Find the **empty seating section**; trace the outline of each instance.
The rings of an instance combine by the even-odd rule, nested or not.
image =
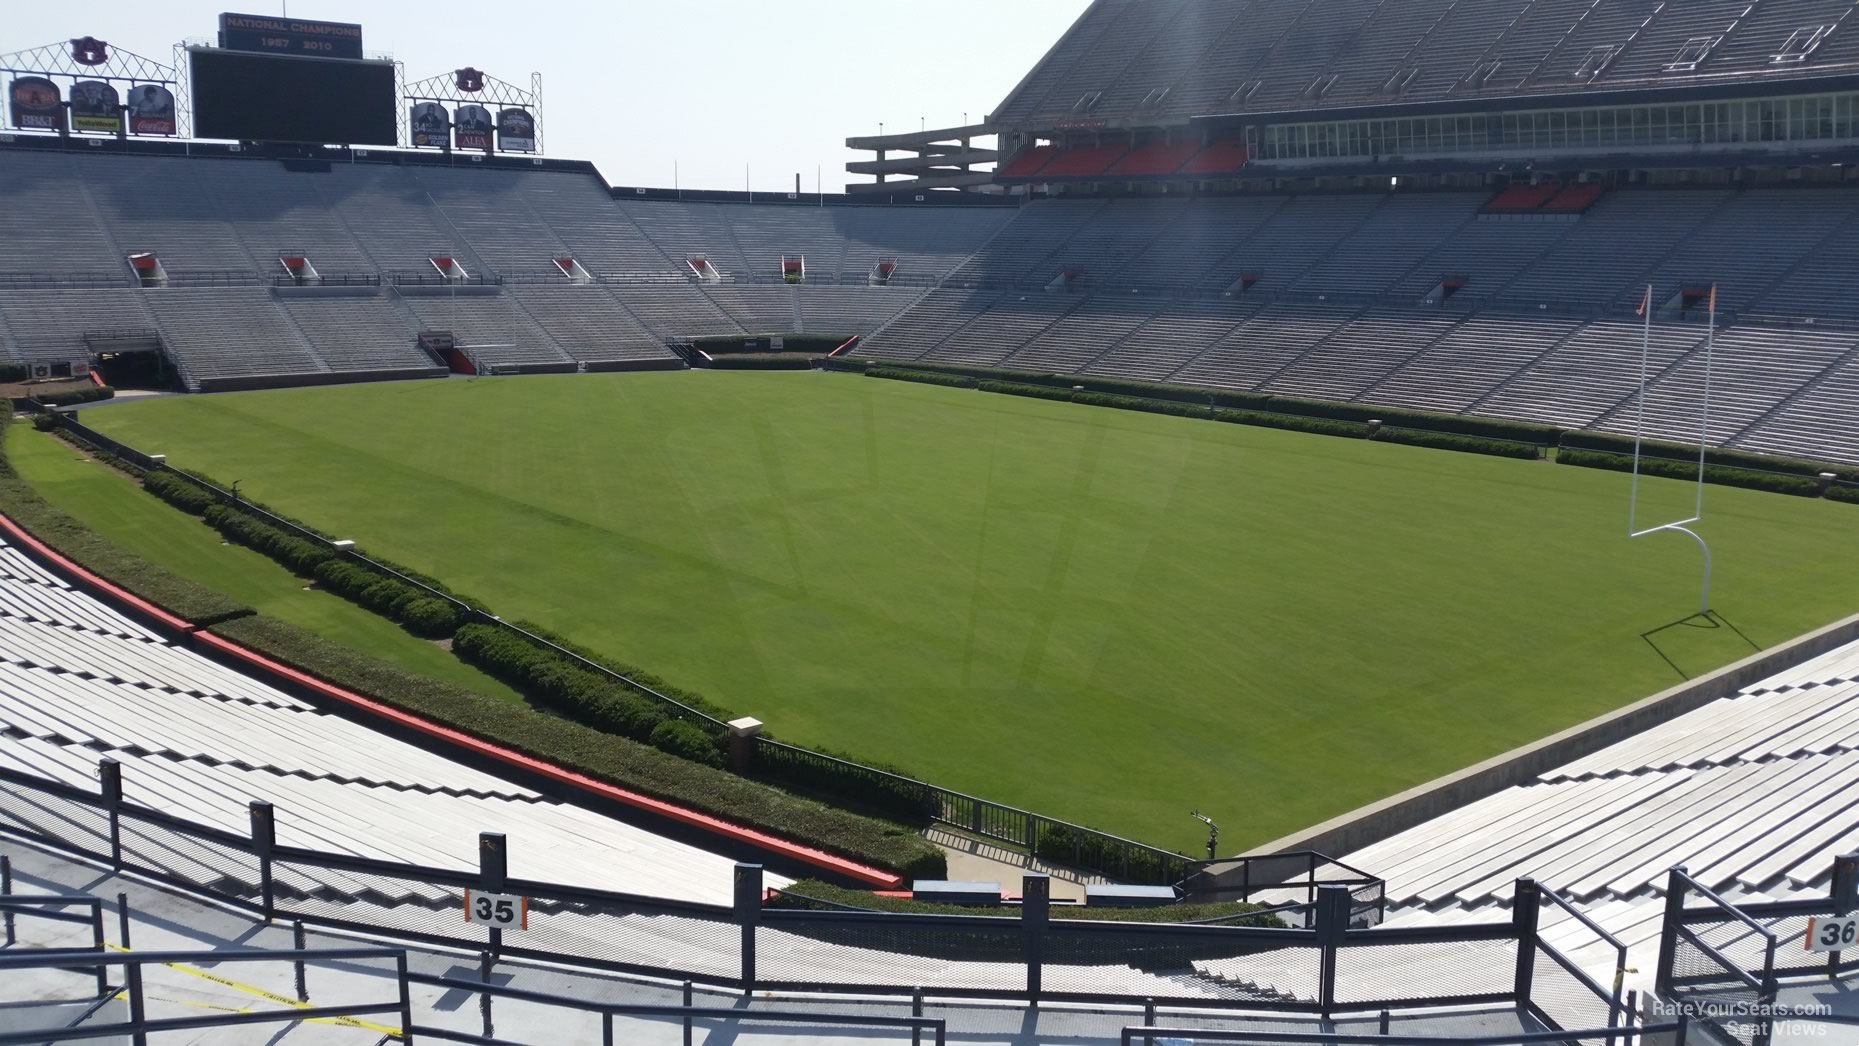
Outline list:
[[[841,268],[842,279],[855,282],[865,279],[881,260],[895,259],[898,267],[892,282],[919,286],[928,284],[950,273],[1005,229],[1020,212],[1007,208],[945,208],[927,209],[880,207],[836,208],[834,216],[846,239]]]
[[[1287,201],[1285,197],[1261,196],[1255,197],[1217,198],[1195,201],[1185,208],[1186,213],[1168,236],[1155,238],[1144,252],[1131,260],[1115,278],[1115,285],[1166,290],[1189,288],[1212,294],[1225,291],[1241,274],[1237,263],[1222,265],[1222,260],[1244,251],[1244,247],[1258,228],[1267,222]]]
[[[735,278],[747,279],[752,267],[732,237],[720,204],[621,200],[618,207],[672,259],[681,275],[689,274],[687,259],[693,255],[704,255],[710,267],[726,279]]]
[[[1342,196],[1304,195],[1287,200],[1264,225],[1238,246],[1226,261],[1238,264],[1239,274],[1256,273],[1261,290],[1288,290],[1303,275],[1339,245],[1360,223],[1389,199],[1378,195],[1354,195]]]
[[[593,179],[581,177],[535,177],[525,180],[523,192],[534,211],[547,222],[569,254],[595,278],[650,279],[683,278],[689,273],[682,258],[674,260],[644,234],[636,224],[616,207],[605,190]]]
[[[1533,5],[1531,0],[1486,0],[1479,3],[1453,3],[1430,29],[1406,63],[1407,67],[1416,70],[1400,89],[1403,95],[1435,97],[1451,92],[1472,77],[1494,40],[1498,39]]]
[[[323,362],[333,371],[423,371],[444,372],[417,344],[417,329],[391,298],[384,296],[323,298],[285,298],[281,304]]]
[[[1334,83],[1327,83],[1324,96],[1398,98],[1402,92],[1401,84],[1416,71],[1407,59],[1449,11],[1487,6],[1483,4],[1459,4],[1452,0],[1409,0],[1403,3],[1381,3],[1370,14],[1353,39],[1340,46],[1324,70],[1325,80],[1334,75]],[[1429,54],[1427,65],[1439,68],[1441,62]]]
[[[201,657],[137,625],[8,547],[0,545],[0,765],[95,791],[96,761],[106,756],[122,763],[126,800],[244,835],[249,829],[248,803],[260,799],[277,804],[279,842],[328,852],[463,870],[476,868],[479,831],[503,831],[511,839],[510,874],[533,879],[716,903],[730,900],[731,861],[579,808],[382,734]],[[126,826],[124,845],[137,852],[154,842]],[[360,881],[337,875],[329,881],[340,891],[360,890]],[[193,861],[178,852],[163,857]]]
[[[197,161],[179,157],[87,157],[76,171],[109,228],[112,238],[128,253],[155,251],[169,274],[193,272],[257,273],[261,269],[248,253],[231,223],[223,216],[216,193],[204,191],[196,179]],[[276,258],[271,258],[265,272],[276,271]]]
[[[1634,395],[1640,381],[1642,325],[1623,321],[1603,321],[1589,324],[1470,408],[1473,413],[1545,422],[1576,428],[1590,426]],[[1654,324],[1650,339],[1650,368],[1653,376],[1661,373],[1704,340],[1705,331],[1700,327]]]
[[[0,150],[0,183],[5,185],[7,205],[0,208],[0,245],[4,245],[4,256],[0,258],[0,273],[69,274],[94,274],[118,279],[125,287],[133,283],[125,255],[113,241],[89,200],[81,173],[88,164],[60,154]]]
[[[903,360],[921,357],[983,312],[1000,296],[997,292],[947,288],[931,292],[900,318],[860,344],[857,356],[881,359]]]
[[[85,333],[107,330],[153,330],[154,324],[144,292],[124,288],[83,290],[0,290],[0,312],[23,359],[79,359],[86,353]]]
[[[1049,204],[1022,209],[1009,228],[990,242],[951,274],[953,282],[1012,286],[1031,281],[1042,287],[1061,274],[1053,254],[1092,221],[1104,207],[1103,201],[1054,201]]]
[[[1731,201],[1731,193],[1715,190],[1615,193],[1605,198],[1580,219],[1566,237],[1513,282],[1503,293],[1524,302],[1578,302],[1591,306],[1639,299],[1638,287],[1654,267],[1696,231],[1706,227],[1717,210]]]
[[[724,219],[747,259],[750,268],[737,278],[769,281],[782,279],[782,258],[804,258],[806,278],[813,281],[834,281],[841,275],[846,243],[835,214],[842,208],[791,206],[739,206],[720,208]],[[869,271],[868,267],[853,274],[861,283]]]
[[[796,289],[801,333],[817,335],[852,335],[872,332],[892,321],[919,298],[922,292],[913,288],[898,287],[820,286],[804,285]]]
[[[436,255],[458,257],[474,275],[479,267],[455,234],[443,228],[442,218],[427,191],[400,168],[375,165],[335,165],[330,173],[313,179],[331,212],[358,236],[378,272],[436,275],[429,259]]]
[[[1003,179],[1029,178],[1034,176],[1058,154],[1059,150],[1057,146],[1049,145],[1036,145],[1022,150],[1001,165],[997,173]]]
[[[522,309],[513,296],[500,294],[405,298],[424,328],[451,331],[458,345],[481,371],[506,367],[572,365],[573,361]]]
[[[609,287],[615,296],[649,329],[663,337],[682,337],[737,334],[743,332],[743,326],[724,312],[710,296],[693,284],[678,282],[674,283],[645,283]]]
[[[163,342],[189,388],[199,391],[216,379],[277,379],[292,375],[327,373],[331,368],[318,356],[287,314],[279,309],[268,287],[195,288],[175,287],[146,291],[146,301],[162,333]]]
[[[1542,207],[1562,190],[1558,182],[1545,182],[1532,185],[1518,184],[1507,187],[1486,204],[1486,210],[1496,212],[1537,210]]]
[[[1165,175],[1174,173],[1201,151],[1202,145],[1197,139],[1170,143],[1162,139],[1156,139],[1132,150],[1109,168],[1112,175]]]
[[[1015,350],[1043,333],[1061,318],[1079,305],[1082,299],[1071,295],[1034,293],[1007,297],[968,323],[931,351],[925,358],[940,362],[998,366]]]
[[[455,240],[464,244],[488,271],[506,275],[556,275],[553,259],[568,256],[572,253],[534,211],[519,188],[528,178],[528,172],[417,167],[408,169],[411,178],[431,196],[441,222],[456,233]]]
[[[575,360],[588,363],[620,361],[677,359],[661,338],[649,330],[622,306],[608,287],[599,285],[577,286],[524,285],[514,288],[514,295],[523,310]]]
[[[1424,296],[1447,280],[1462,281],[1458,292],[1468,299],[1488,299],[1500,296],[1515,277],[1570,234],[1574,224],[1560,221],[1520,220],[1492,214],[1460,226],[1453,235],[1409,270],[1392,288],[1396,296]]]
[[[1043,179],[1094,177],[1104,175],[1115,162],[1123,157],[1130,150],[1126,144],[1117,142],[1108,144],[1076,146],[1063,150],[1039,171],[1038,176]]]
[[[1577,322],[1538,318],[1477,315],[1451,329],[1420,354],[1361,394],[1361,399],[1376,404],[1453,413],[1462,412],[1491,393],[1497,386],[1530,365],[1579,327]]]
[[[1667,256],[1650,277],[1662,289],[1719,284],[1719,308],[1738,311],[1749,308],[1767,289],[1804,258],[1817,256],[1816,247],[1838,227],[1859,217],[1859,195],[1839,191],[1797,190],[1752,190],[1736,195],[1712,216],[1711,220],[1686,241],[1682,250]]]
[[[1137,301],[1105,296],[1093,300],[1064,317],[1007,359],[1004,365],[1012,369],[1069,372],[1083,371],[1096,359],[1110,350],[1151,317],[1155,307]]]
[[[1270,306],[1257,312],[1185,365],[1167,376],[1168,380],[1239,389],[1256,389],[1321,343],[1352,317],[1354,310],[1330,307]]]
[[[1373,212],[1298,282],[1307,290],[1380,295],[1388,292],[1413,265],[1415,259],[1456,238],[1459,230],[1474,219],[1483,194],[1441,193],[1417,195],[1402,201],[1400,206],[1385,206]]]
[[[1248,151],[1243,142],[1226,139],[1218,139],[1211,142],[1181,168],[1182,174],[1213,175],[1238,172],[1248,160]]]
[[[1838,364],[1785,402],[1785,407],[1760,420],[1736,439],[1737,445],[1760,451],[1818,457],[1851,463],[1859,461],[1853,449],[1859,446],[1859,414],[1852,405],[1859,402],[1859,358],[1849,352]]]
[[[781,285],[753,286],[726,285],[709,288],[711,298],[747,332],[762,334],[776,334],[797,330],[799,325],[796,317],[793,288]]]
[[[1059,249],[1051,258],[1053,272],[1045,278],[1062,273],[1076,274],[1073,279],[1087,285],[1122,286],[1116,275],[1126,263],[1155,241],[1171,239],[1176,233],[1175,223],[1187,215],[1185,209],[1166,201],[1116,201],[1105,208],[1092,223]],[[1043,274],[1036,269],[1032,274],[1037,281]]]
[[[1182,302],[1167,308],[1130,333],[1116,350],[1098,359],[1086,369],[1090,373],[1146,381],[1163,380],[1223,337],[1251,314],[1252,309],[1224,303]]]
[[[1681,864],[1702,884],[1734,901],[1825,896],[1834,857],[1849,851],[1859,834],[1854,818],[1859,798],[1859,646],[1848,645],[1526,781],[1349,854],[1343,860],[1385,876],[1395,926],[1407,918],[1457,918],[1495,911],[1518,876],[1527,875],[1579,903],[1631,948],[1630,961],[1647,970],[1659,937],[1658,914],[1666,870]]]
[[[375,274],[378,269],[355,234],[328,210],[318,189],[325,175],[290,172],[273,163],[207,160],[187,168],[186,177],[196,180],[196,189],[212,197],[219,212],[234,229],[262,274],[269,278],[286,274],[278,259],[287,255],[304,256],[319,275],[326,278]]]
[[[1815,50],[1809,68],[1819,73],[1847,70],[1859,61],[1859,47],[1839,0],[1792,0],[1788,3],[1712,0],[1206,0],[1187,4],[1110,0],[1096,4],[995,110],[994,122],[1010,129],[1037,132],[1065,126],[1086,113],[1113,126],[1140,124],[1156,113],[1174,117],[1473,98],[1504,91],[1563,92],[1712,82],[1732,73],[1747,78],[1780,77],[1804,67],[1771,61],[1798,30],[1838,26]]]
[[[1374,310],[1350,320],[1263,386],[1266,391],[1290,395],[1352,400],[1384,376],[1416,356],[1458,322],[1458,317],[1441,316],[1437,311]]]
[[[1859,333],[1821,333],[1748,328],[1717,332],[1710,356],[1711,391],[1709,415],[1709,442],[1727,443],[1798,390],[1808,386],[1859,344]],[[1661,374],[1645,396],[1645,428],[1648,435],[1688,442],[1699,441],[1707,355],[1701,345],[1678,365]],[[1635,431],[1639,414],[1638,396],[1598,422],[1603,427],[1621,431]]]

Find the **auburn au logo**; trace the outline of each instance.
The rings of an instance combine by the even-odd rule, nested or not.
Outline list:
[[[87,66],[97,66],[105,63],[109,56],[107,43],[90,36],[71,41],[72,57],[76,63]]]
[[[458,90],[469,93],[476,93],[483,89],[484,73],[471,67],[457,70],[455,83]]]

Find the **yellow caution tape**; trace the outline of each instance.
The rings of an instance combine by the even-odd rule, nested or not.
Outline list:
[[[162,965],[178,972],[202,979],[245,994],[295,1009],[312,1009],[311,1004],[255,986],[232,980],[209,971],[181,963],[166,963]],[[332,1024],[397,1037],[402,1035],[401,1029],[350,1017],[306,1018],[305,1023]],[[129,954],[133,950],[110,943],[109,949]],[[248,1009],[232,1012],[254,1012]]]

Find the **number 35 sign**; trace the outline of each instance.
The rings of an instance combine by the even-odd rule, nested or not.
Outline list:
[[[497,929],[527,929],[527,898],[521,896],[475,892],[468,889],[464,894],[466,923],[485,925]]]
[[[1812,952],[1829,952],[1854,948],[1859,942],[1859,916],[1816,916],[1809,921],[1806,937],[1806,949]]]

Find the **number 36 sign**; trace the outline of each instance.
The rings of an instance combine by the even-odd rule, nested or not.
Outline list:
[[[1853,948],[1859,944],[1859,916],[1816,916],[1809,921],[1806,937],[1806,949],[1812,952],[1829,952]]]
[[[465,918],[467,923],[484,925],[498,929],[527,929],[527,898],[519,896],[478,892],[466,890],[464,897],[465,903]]]

